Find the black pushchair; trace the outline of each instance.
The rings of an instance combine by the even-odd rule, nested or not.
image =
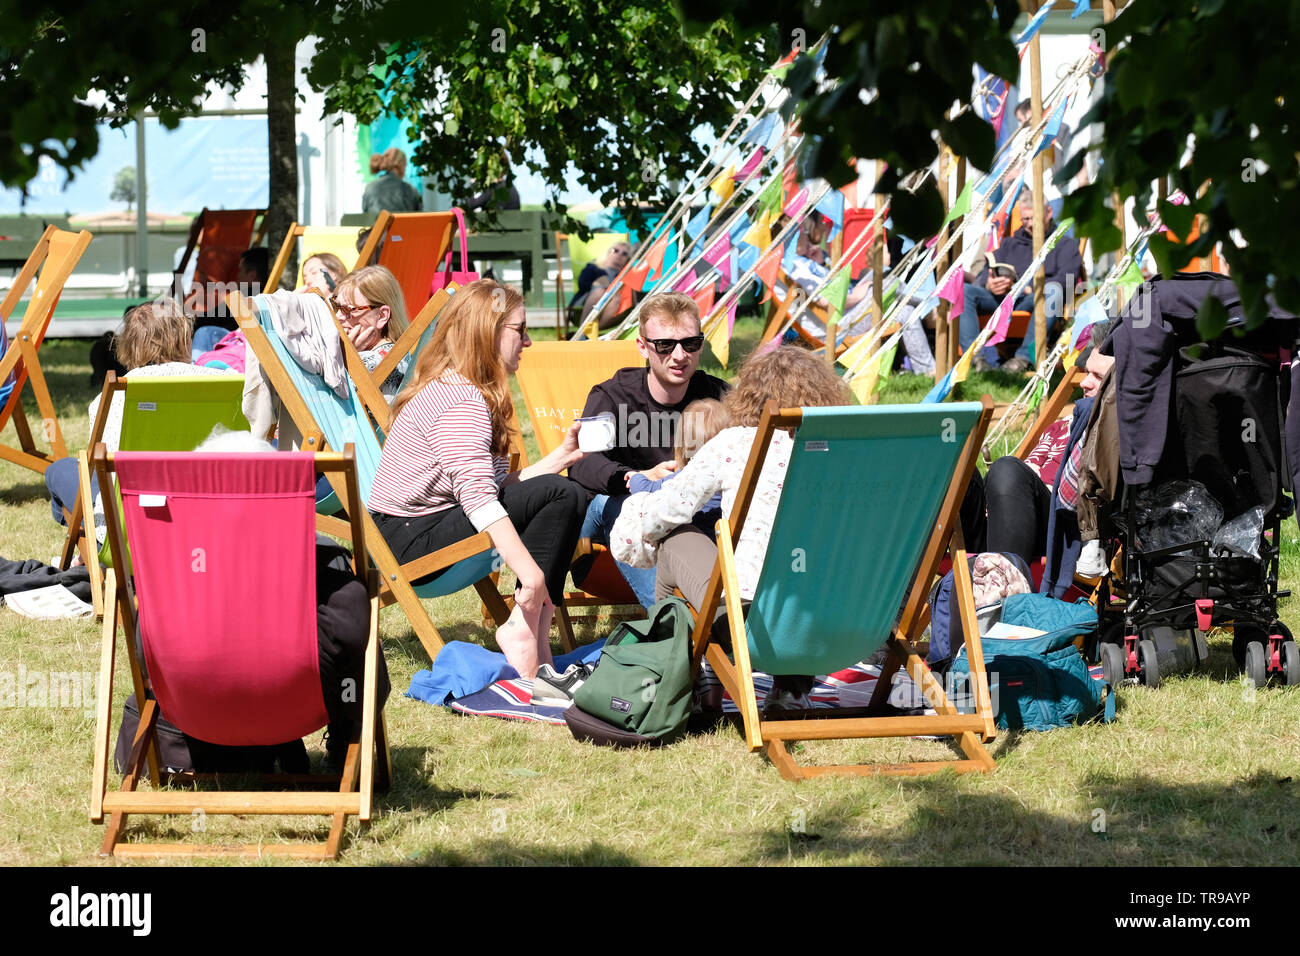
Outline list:
[[[1197,667],[1208,657],[1207,633],[1214,627],[1232,627],[1234,657],[1255,687],[1274,679],[1286,684],[1300,683],[1300,649],[1278,616],[1278,574],[1281,521],[1293,511],[1284,432],[1291,383],[1280,371],[1280,350],[1296,347],[1296,317],[1274,307],[1262,327],[1245,333],[1237,290],[1229,278],[1213,273],[1191,273],[1146,284],[1125,311],[1124,322],[1144,321],[1158,324],[1142,335],[1164,336],[1165,355],[1172,364],[1164,447],[1149,484],[1124,487],[1109,516],[1110,545],[1121,547],[1122,575],[1100,593],[1097,656],[1113,683],[1127,678],[1155,688],[1163,677]],[[1216,342],[1202,344],[1195,325],[1196,310],[1208,294],[1216,295],[1236,319]],[[1244,334],[1232,334],[1234,323]]]

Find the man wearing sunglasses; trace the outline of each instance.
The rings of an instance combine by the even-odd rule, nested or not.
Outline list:
[[[692,298],[680,292],[653,294],[641,304],[638,350],[648,363],[645,367],[623,369],[591,390],[583,411],[584,418],[607,412],[615,417],[616,445],[608,451],[589,453],[569,470],[570,477],[594,494],[580,536],[604,544],[628,494],[627,479],[631,472],[648,471],[672,462],[674,441],[681,412],[692,400],[721,398],[727,389],[725,382],[698,369],[704,343],[698,307]],[[654,603],[655,571],[619,565],[621,571],[644,608]],[[585,575],[585,568],[575,567],[575,582],[581,587],[580,575]]]

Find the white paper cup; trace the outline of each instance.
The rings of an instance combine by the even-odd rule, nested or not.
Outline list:
[[[611,449],[615,446],[616,428],[613,416],[607,412],[589,418],[577,419],[581,423],[578,437],[580,450],[585,453],[605,451]]]

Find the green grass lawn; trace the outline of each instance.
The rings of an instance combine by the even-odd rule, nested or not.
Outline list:
[[[429,663],[398,607],[382,611],[381,632],[394,687],[387,709],[395,773],[394,788],[380,797],[372,826],[350,825],[342,860],[351,864],[434,863],[497,864],[832,864],[1295,865],[1300,857],[1300,689],[1246,690],[1232,666],[1229,634],[1211,636],[1212,657],[1205,672],[1168,679],[1159,691],[1124,687],[1117,722],[1039,734],[1001,735],[991,748],[999,764],[995,774],[925,778],[833,779],[787,784],[761,756],[747,754],[735,727],[721,724],[659,751],[617,752],[576,743],[565,728],[462,717],[402,696],[411,676]],[[80,706],[16,706],[0,703],[0,864],[93,864],[104,829],[88,823],[93,715]],[[87,621],[33,622],[0,608],[0,678],[97,669],[100,627]],[[49,560],[62,543],[39,475],[0,463],[0,555]],[[87,436],[88,342],[50,341],[41,353],[70,447],[83,448]],[[932,759],[949,753],[943,745],[914,741],[805,744],[801,756],[834,761]],[[211,818],[203,842],[263,839],[267,844],[326,832],[305,818]],[[445,637],[491,643],[470,593],[432,603],[433,616]],[[135,819],[137,840],[190,835],[192,819]],[[916,400],[930,385],[918,376],[894,376],[881,389],[885,401]],[[989,390],[1001,402],[1018,390],[1013,380],[973,375],[961,388],[964,398]],[[1283,587],[1300,584],[1295,523],[1284,524]],[[742,357],[758,337],[757,323],[741,321],[732,355]],[[1292,602],[1286,601],[1282,616],[1299,632]],[[608,629],[599,623],[579,633],[593,639]],[[845,569],[845,593],[860,583]],[[115,716],[126,692],[119,682]],[[11,426],[0,440],[17,442]]]

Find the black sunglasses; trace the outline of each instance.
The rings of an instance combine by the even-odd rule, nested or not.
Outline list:
[[[686,353],[697,353],[703,346],[705,336],[701,334],[681,339],[664,338],[643,340],[652,347],[656,353],[662,356],[667,356],[672,354],[679,344]]]

